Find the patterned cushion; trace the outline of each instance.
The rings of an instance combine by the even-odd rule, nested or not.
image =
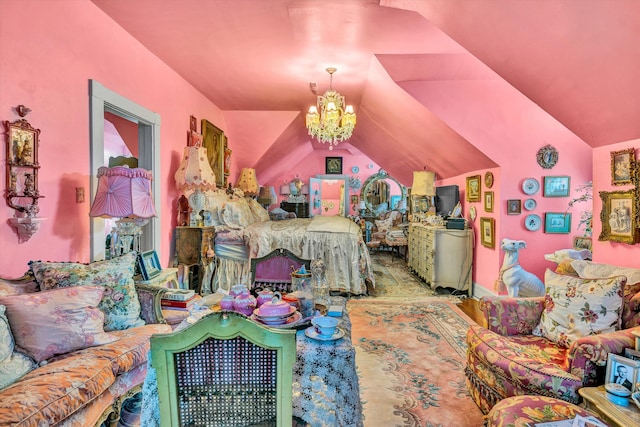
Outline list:
[[[533,334],[544,337],[560,345],[567,347],[575,340],[583,336],[612,332],[619,329],[622,307],[623,287],[627,279],[623,276],[603,279],[585,279],[571,276],[559,275],[548,269],[545,275],[546,294],[545,299],[545,306],[539,325],[534,329]]]
[[[225,225],[231,228],[236,229],[245,228],[255,222],[253,214],[245,198],[235,198],[227,202],[221,212],[221,218]]]
[[[553,398],[541,396],[515,396],[503,400],[496,404],[487,416],[486,423],[487,427],[507,426],[528,426],[539,425],[536,423],[542,423],[572,419],[578,415],[582,417],[592,417],[601,422],[603,422],[586,410],[578,406]]]
[[[17,345],[38,362],[45,360],[57,354],[67,353],[74,350],[114,342],[118,337],[105,333],[103,327],[104,315],[97,307],[103,295],[104,288],[95,286],[87,286],[58,289],[29,294],[0,297],[0,303],[6,306],[7,317],[12,327]]]
[[[35,367],[34,362],[27,356],[20,352],[14,351],[14,341],[8,321],[5,312],[6,308],[0,304],[0,390],[12,384]]]
[[[36,282],[30,282],[18,284],[8,282],[0,279],[0,296],[9,295],[21,294],[26,293],[36,292],[39,290],[38,286]]]
[[[555,270],[556,273],[563,275],[567,275],[578,276],[578,274],[575,270],[572,265],[573,260],[571,259],[565,259],[561,261],[560,261],[557,266]]]
[[[248,198],[246,200],[252,213],[254,218],[254,222],[269,221],[270,219],[269,212],[254,199]]]
[[[141,309],[133,278],[137,254],[132,251],[120,257],[104,261],[99,261],[88,264],[57,262],[49,262],[33,261],[29,263],[32,271],[42,290],[75,286],[99,286],[104,287],[104,295],[98,307],[105,315],[105,323],[104,327],[106,331],[120,330],[143,325],[144,321],[140,317]]]

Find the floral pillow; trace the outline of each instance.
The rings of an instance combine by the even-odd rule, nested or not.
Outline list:
[[[254,222],[261,222],[270,220],[269,212],[255,200],[250,198],[246,199],[254,218]]]
[[[623,287],[626,281],[624,276],[601,279],[589,279],[557,274],[547,268],[545,275],[546,294],[545,299],[545,305],[540,322],[533,331],[534,335],[545,337],[559,345],[569,347],[571,343],[581,337],[611,332],[619,329],[622,307]]]
[[[12,384],[28,372],[35,368],[35,364],[32,359],[20,352],[14,350],[14,339],[12,335],[8,320],[5,314],[6,308],[0,304],[0,390]]]
[[[0,303],[6,307],[6,314],[13,331],[17,346],[39,363],[58,354],[63,354],[76,350],[109,343],[118,340],[116,336],[106,333],[103,328],[104,315],[97,307],[102,298],[105,288],[96,286],[78,286],[26,294],[0,297]]]
[[[144,325],[144,321],[140,318],[141,308],[133,278],[137,253],[132,251],[120,257],[86,264],[61,262],[52,262],[30,261],[30,267],[41,289],[45,290],[75,286],[99,286],[104,287],[104,295],[98,307],[105,315],[105,323],[104,327],[106,331],[121,330]]]

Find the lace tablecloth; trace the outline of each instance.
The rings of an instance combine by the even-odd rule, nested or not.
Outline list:
[[[293,414],[308,423],[313,427],[319,426],[355,427],[362,426],[362,408],[355,359],[355,350],[351,341],[351,323],[345,308],[339,327],[345,331],[345,337],[335,341],[319,341],[306,337],[304,329],[296,333],[297,356],[293,371]],[[149,357],[148,371],[143,388],[141,425],[147,427],[159,427],[159,417],[157,391],[157,383],[155,371],[150,365],[151,357]],[[341,297],[331,297],[331,304],[346,306],[346,300]]]

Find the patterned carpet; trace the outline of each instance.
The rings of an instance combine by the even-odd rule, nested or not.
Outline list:
[[[474,427],[483,425],[483,415],[468,394],[463,373],[466,349],[465,336],[468,325],[472,322],[455,304],[457,297],[446,295],[437,295],[407,271],[404,262],[387,254],[373,255],[376,274],[376,292],[367,298],[349,300],[348,307],[353,326],[352,339],[355,347],[366,426]]]

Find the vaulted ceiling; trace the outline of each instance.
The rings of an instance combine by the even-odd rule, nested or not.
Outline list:
[[[640,137],[640,1],[632,0],[123,0],[92,0],[98,7],[225,112],[225,130],[240,166],[254,166],[267,181],[277,160],[300,161],[314,149],[327,149],[308,137],[303,116],[316,99],[308,83],[316,82],[320,94],[328,88],[329,77],[324,68],[336,66],[333,85],[356,110],[358,122],[352,138],[338,147],[363,153],[400,179],[409,180],[410,171],[428,168],[444,178],[502,165],[509,160],[506,149],[523,136],[533,134],[541,145],[566,137],[595,148]]]

